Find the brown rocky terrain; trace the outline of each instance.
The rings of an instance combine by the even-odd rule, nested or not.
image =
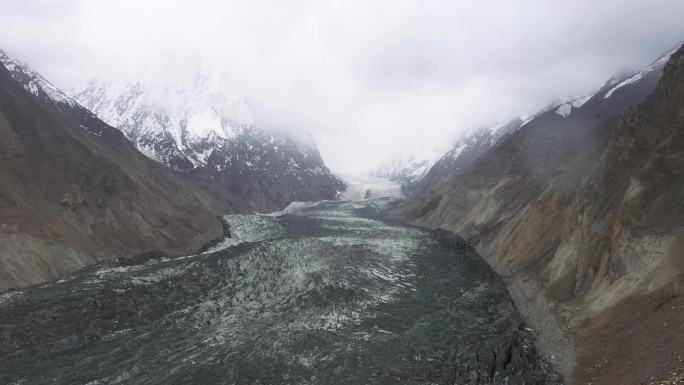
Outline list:
[[[562,118],[549,111],[504,139],[476,161],[427,193],[410,199],[394,214],[417,225],[448,229],[465,237],[508,283],[511,294],[540,337],[539,345],[553,358],[569,384],[683,384],[682,291],[680,282],[684,271],[684,48],[672,55],[660,76],[611,93],[606,87],[570,116]],[[648,81],[658,82],[654,90]]]
[[[191,252],[222,233],[222,226],[215,216],[225,212],[240,212],[246,205],[230,193],[206,187],[201,189],[187,177],[169,170],[141,154],[120,132],[104,123],[77,104],[70,102],[61,103],[39,87],[21,85],[21,79],[13,78],[7,68],[0,64],[0,292],[49,280],[101,260],[131,255],[151,250],[159,250],[173,254]]]

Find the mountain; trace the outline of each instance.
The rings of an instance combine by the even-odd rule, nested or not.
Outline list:
[[[308,133],[297,134],[261,129],[253,123],[249,106],[245,101],[227,97],[222,79],[200,70],[189,82],[179,82],[178,86],[148,86],[141,83],[121,84],[93,80],[84,89],[74,92],[74,98],[109,124],[118,128],[142,153],[173,170],[182,171],[241,196],[257,211],[271,211],[283,208],[292,201],[313,201],[335,198],[338,192],[345,188],[343,183],[331,173],[324,163],[313,140]]]
[[[490,128],[482,128],[461,138],[454,144],[450,150],[445,153],[437,160],[432,165],[421,177],[414,180],[408,185],[408,190],[410,195],[415,195],[423,193],[429,190],[447,178],[460,171],[465,169],[481,155],[491,148],[502,138],[518,129],[523,125],[523,121],[518,118],[506,124],[497,125]]]
[[[240,198],[224,191],[197,188],[197,183],[185,175],[171,171],[144,156],[117,130],[109,126],[51,84],[28,66],[0,52],[0,291],[24,286],[52,279],[98,261],[157,250],[173,254],[189,253],[222,234],[222,226],[215,216],[225,212],[245,212],[248,205]]]
[[[684,242],[684,173],[684,48],[663,56],[644,69],[620,80],[611,80],[592,95],[550,108],[502,139],[475,160],[424,193],[411,198],[393,214],[420,226],[448,229],[465,237],[504,278],[515,301],[540,336],[539,346],[553,356],[570,384],[674,383],[682,375],[680,358],[684,351],[682,282],[684,266],[681,259]]]
[[[419,195],[429,191],[441,183],[468,169],[470,165],[500,141],[523,126],[534,123],[546,126],[557,124],[561,127],[576,124],[580,124],[576,112],[599,93],[604,100],[604,103],[592,102],[603,105],[598,108],[603,117],[622,111],[643,98],[644,94],[637,91],[646,89],[646,93],[653,88],[670,54],[665,54],[650,65],[635,73],[614,77],[608,80],[598,91],[585,96],[562,101],[555,101],[532,116],[525,118],[516,118],[505,124],[501,124],[488,128],[481,128],[461,138],[439,159],[431,163],[427,170],[418,177],[412,178],[407,185],[407,189],[410,195]],[[623,88],[627,86],[632,91],[625,93]],[[550,121],[550,117],[559,121],[561,123],[554,123]],[[615,98],[609,101],[613,94],[618,94]],[[574,114],[571,119],[564,119]]]
[[[383,164],[371,173],[372,176],[392,181],[401,184],[404,191],[410,196],[423,194],[466,168],[502,139],[534,119],[543,112],[560,107],[564,103],[554,103],[532,117],[524,119],[516,118],[505,124],[500,124],[490,127],[483,127],[460,137],[447,151],[441,150],[434,150],[429,155],[416,156],[412,155],[395,157],[390,161]],[[572,101],[568,103],[577,105],[579,101]]]
[[[418,154],[404,154],[394,157],[383,163],[370,173],[371,177],[382,179],[401,184],[405,186],[423,178],[430,169],[441,156],[444,151],[440,149],[434,149],[429,151]]]

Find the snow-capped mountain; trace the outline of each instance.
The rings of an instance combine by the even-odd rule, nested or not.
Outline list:
[[[221,94],[218,83],[206,75],[199,73],[187,86],[174,88],[158,86],[148,87],[139,82],[133,83],[119,83],[100,81],[91,81],[84,89],[74,92],[74,98],[109,124],[120,129],[128,139],[134,143],[138,149],[149,157],[175,170],[182,171],[189,171],[206,165],[206,160],[211,151],[221,146],[222,142],[234,139],[252,126],[249,108],[244,101],[230,99]]]
[[[558,115],[565,118],[572,114],[575,110],[579,109],[596,96],[601,95],[602,99],[610,99],[616,92],[620,93],[630,86],[636,85],[641,82],[647,83],[651,81],[659,79],[665,65],[673,54],[678,50],[676,48],[665,53],[649,65],[635,73],[624,76],[615,76],[610,79],[597,91],[583,97],[574,99],[559,103],[553,110]]]
[[[462,138],[432,166],[423,177],[414,179],[409,186],[409,193],[413,195],[424,193],[469,167],[488,151],[516,131],[532,132],[539,130],[573,130],[583,126],[592,126],[612,118],[632,106],[642,101],[655,87],[665,65],[676,49],[665,53],[654,62],[637,72],[611,78],[598,90],[582,97],[553,102],[538,112],[526,118],[517,118],[504,125],[480,129]],[[539,140],[540,135],[522,134],[528,136],[529,146]],[[515,162],[509,162],[512,168]]]
[[[253,122],[249,106],[245,101],[226,96],[221,79],[200,71],[189,83],[176,86],[151,86],[140,83],[121,84],[93,80],[84,88],[74,93],[74,98],[108,123],[117,128],[144,154],[174,170],[190,173],[242,195],[252,203],[256,210],[269,210],[281,208],[292,201],[331,199],[345,187],[324,164],[313,140],[308,134],[294,134],[258,128]]]
[[[63,92],[53,85],[42,76],[32,69],[25,63],[10,57],[2,50],[0,50],[0,62],[8,71],[13,80],[19,84],[33,95],[42,101],[53,103],[58,106],[74,107],[77,103]]]
[[[620,362],[597,377],[596,383],[625,383],[637,377],[647,380],[666,360],[652,358],[654,350],[627,349],[623,346],[641,346],[644,341],[663,337],[664,326],[645,328],[645,319],[636,317],[625,322],[625,304],[631,313],[652,312],[654,293],[671,293],[671,287],[678,285],[684,272],[681,260],[684,229],[684,173],[684,51],[684,46],[672,55],[668,53],[643,69],[620,79],[612,79],[591,96],[569,101],[541,114],[499,142],[465,169],[450,175],[445,182],[405,202],[394,215],[417,225],[454,231],[476,247],[479,254],[500,274],[515,284],[523,301],[545,299],[540,307],[553,310],[548,319],[563,319],[563,328],[586,330],[600,326],[587,346],[596,350],[595,358],[605,357],[607,352],[620,353]],[[647,364],[624,369],[627,361]],[[588,328],[586,322],[591,319],[601,321]],[[673,332],[665,339],[674,340],[681,335]],[[626,380],[614,381],[617,372]],[[660,314],[660,319],[680,319]]]
[[[0,291],[42,282],[106,259],[131,256],[151,250],[187,255],[223,233],[223,227],[216,217],[219,213],[249,212],[253,209],[238,196],[226,190],[207,189],[195,178],[168,169],[140,153],[120,131],[103,122],[25,64],[0,51],[0,219]]]
[[[436,148],[419,154],[408,154],[394,157],[388,161],[383,163],[370,173],[372,177],[378,178],[406,185],[422,178],[427,173],[437,160],[444,154],[445,150]]]
[[[423,183],[433,183],[428,181],[440,175],[444,174],[449,170],[453,171],[461,169],[467,166],[477,159],[482,154],[492,147],[503,137],[513,132],[522,126],[524,122],[519,117],[506,124],[501,124],[488,128],[481,128],[470,134],[466,135],[457,141],[452,148],[439,159],[435,163],[422,179],[416,182]]]
[[[86,109],[82,107],[79,103],[51,83],[25,63],[9,56],[6,52],[0,49],[0,64],[7,70],[10,77],[23,88],[39,101],[56,107],[60,111],[76,121],[82,129],[91,134],[99,136],[103,135],[107,130],[104,123],[99,120],[96,116]]]

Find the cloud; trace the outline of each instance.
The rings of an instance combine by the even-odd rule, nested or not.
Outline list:
[[[427,150],[448,145],[456,137],[479,126],[504,121],[516,115],[535,111],[554,99],[588,93],[615,73],[644,66],[666,49],[684,39],[684,3],[678,0],[641,0],[569,1],[495,0],[484,2],[445,0],[382,0],[374,1],[272,0],[190,1],[0,0],[0,46],[33,66],[59,86],[76,87],[94,76],[127,81],[145,78],[163,83],[189,77],[200,62],[223,74],[230,93],[250,100],[256,120],[266,126],[309,130],[314,135],[328,164],[336,170],[357,170],[371,167],[396,153]]]

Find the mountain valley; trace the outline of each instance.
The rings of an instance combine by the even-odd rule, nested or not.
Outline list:
[[[254,32],[224,11],[190,28],[193,13],[187,10],[162,36],[151,37],[163,22],[155,10],[137,52],[124,44],[101,45],[128,32],[117,23],[115,30],[59,52],[23,50],[55,84],[7,51],[0,50],[0,384],[261,384],[684,385],[684,45],[679,44],[659,55],[646,37],[615,43],[602,24],[591,39],[559,41],[541,50],[531,39],[559,35],[572,4],[554,8],[543,33],[526,31],[522,23],[470,26],[422,18],[436,3],[419,10],[421,28],[409,29],[387,14],[358,31],[321,17],[318,7],[291,19],[261,8]],[[111,55],[120,59],[88,72],[87,66]],[[336,51],[356,34],[362,33],[353,51]],[[348,35],[330,40],[317,35],[341,29]],[[584,9],[574,27],[593,22]],[[194,33],[201,37],[193,48],[183,47]],[[103,5],[76,6],[85,15]],[[122,26],[138,14],[118,14]],[[337,19],[344,7],[327,11]],[[618,15],[630,6],[610,7]],[[511,55],[508,43],[524,51]],[[531,14],[546,6],[534,3]],[[281,23],[298,25],[280,31]]]

